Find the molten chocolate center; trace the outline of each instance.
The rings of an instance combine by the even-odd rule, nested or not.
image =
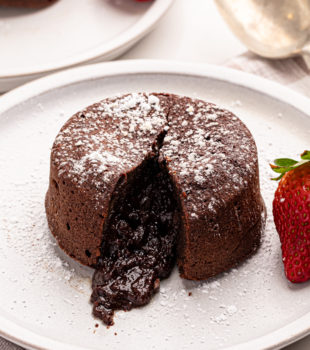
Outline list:
[[[101,318],[106,325],[113,325],[114,309],[129,310],[134,307],[147,304],[153,295],[159,288],[159,280],[168,276],[173,268],[175,261],[177,236],[182,222],[173,184],[164,164],[159,162],[156,156],[147,159],[136,169],[122,178],[113,193],[109,213],[104,226],[102,252],[93,277],[91,300],[93,304],[93,312],[95,316]]]

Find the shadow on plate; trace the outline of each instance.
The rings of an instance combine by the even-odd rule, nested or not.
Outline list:
[[[56,255],[65,263],[66,263],[63,267],[66,269],[70,270],[74,269],[76,276],[83,278],[92,278],[93,273],[94,269],[91,268],[83,265],[76,261],[72,258],[67,255],[58,245],[55,239],[49,231],[50,240],[52,241],[55,254]]]
[[[119,11],[132,14],[137,15],[143,14],[145,12],[153,5],[154,1],[140,2],[139,2],[135,0],[102,0],[100,1],[105,1],[105,3],[109,6],[114,8]]]
[[[36,13],[41,12],[54,5],[54,3],[51,4],[46,7],[38,8],[30,8],[14,7],[0,6],[0,20],[3,20],[15,17],[23,17],[35,14]]]

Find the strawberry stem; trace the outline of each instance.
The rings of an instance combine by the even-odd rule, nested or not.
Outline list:
[[[275,172],[279,174],[281,174],[277,177],[271,179],[277,181],[281,179],[287,172],[296,168],[308,162],[310,162],[310,151],[306,150],[301,155],[301,159],[302,160],[298,161],[288,158],[281,158],[275,159],[274,164],[270,164],[271,169]]]

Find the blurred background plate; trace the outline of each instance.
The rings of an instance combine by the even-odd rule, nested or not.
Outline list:
[[[155,0],[148,2],[139,2],[132,0],[61,0],[46,9],[34,10],[0,7],[0,92],[5,92],[32,79],[56,70],[83,63],[110,60],[122,54],[153,29],[156,24],[172,4],[173,0]]]
[[[221,67],[173,62],[140,60],[104,63],[71,69],[32,82],[1,97],[0,114],[0,298],[0,335],[31,349],[65,350],[92,349],[128,350],[143,349],[193,349],[200,350],[226,348],[237,350],[278,349],[310,333],[310,315],[309,282],[297,285],[288,282],[284,276],[279,238],[273,223],[271,208],[276,183],[269,179],[272,175],[268,165],[276,156],[297,155],[309,145],[310,121],[310,100],[278,84],[247,74]],[[108,329],[92,317],[90,301],[92,271],[65,257],[58,248],[48,230],[44,209],[44,198],[48,185],[50,148],[59,129],[71,115],[86,106],[108,96],[137,91],[171,92],[212,101],[235,112],[246,124],[255,138],[259,154],[261,187],[268,211],[267,224],[261,248],[253,257],[238,267],[207,281],[197,282],[181,280],[176,268],[169,279],[162,281],[160,290],[147,306],[127,312],[117,312],[114,326]]]

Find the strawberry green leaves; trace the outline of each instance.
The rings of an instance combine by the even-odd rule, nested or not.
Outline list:
[[[287,158],[279,158],[274,161],[275,165],[281,167],[288,167],[293,166],[297,163],[298,163],[297,161]]]
[[[279,174],[281,174],[277,177],[271,179],[274,180],[279,180],[283,177],[285,173],[296,168],[305,163],[310,161],[310,151],[306,150],[301,155],[301,159],[302,160],[298,161],[288,158],[279,158],[274,161],[275,164],[270,164],[271,169],[275,172]]]

